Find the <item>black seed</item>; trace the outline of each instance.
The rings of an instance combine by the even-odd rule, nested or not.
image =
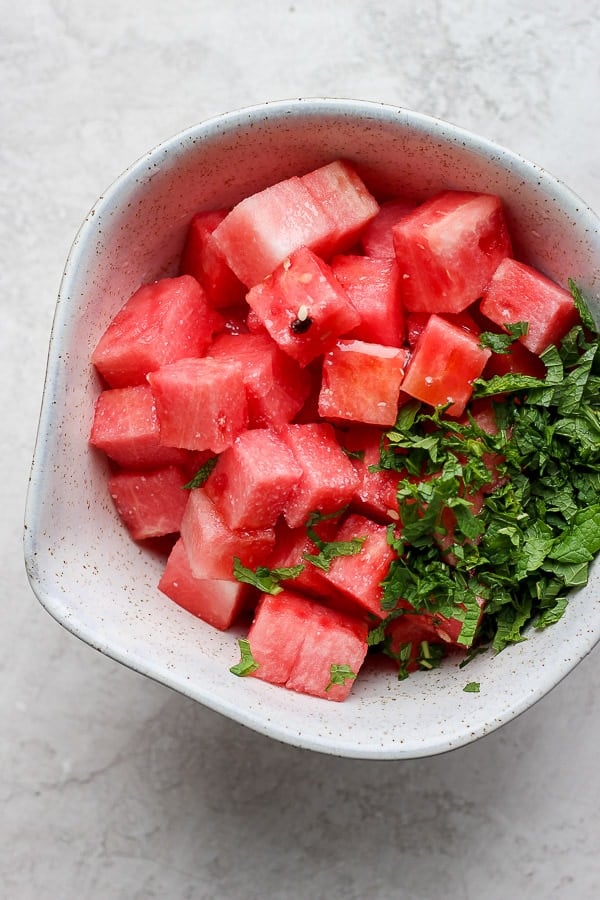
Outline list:
[[[290,325],[290,329],[293,333],[298,335],[306,333],[312,325],[312,319],[308,316],[302,320],[298,318],[295,318]]]

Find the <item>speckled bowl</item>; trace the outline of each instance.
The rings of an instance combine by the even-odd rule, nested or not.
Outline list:
[[[523,712],[559,682],[594,646],[600,637],[599,569],[595,567],[588,587],[575,593],[561,622],[495,657],[480,656],[463,670],[453,661],[430,673],[419,673],[402,682],[375,668],[362,674],[345,704],[330,703],[229,674],[229,667],[239,659],[235,633],[221,634],[179,608],[156,590],[163,560],[134,544],[118,521],[106,488],[107,468],[98,454],[88,451],[87,440],[99,383],[90,363],[90,352],[113,314],[140,283],[174,271],[187,223],[194,211],[229,205],[255,190],[338,157],[352,159],[375,193],[409,192],[422,198],[444,187],[497,192],[505,202],[517,250],[523,258],[564,284],[570,275],[598,305],[600,295],[600,222],[588,207],[548,173],[508,151],[446,123],[399,108],[349,100],[313,99],[275,102],[227,114],[198,125],[156,147],[124,173],[97,202],[80,229],[67,262],[50,343],[48,369],[26,512],[25,555],[31,586],[46,609],[71,632],[110,657],[268,736],[298,746],[342,756],[387,759],[426,756],[459,747],[489,732]],[[480,681],[480,693],[463,692],[467,681]]]

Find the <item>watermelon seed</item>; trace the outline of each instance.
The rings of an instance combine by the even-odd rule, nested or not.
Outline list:
[[[290,328],[293,333],[298,335],[306,333],[312,325],[312,320],[308,314],[307,308],[304,306],[299,309],[297,317],[291,322]]]

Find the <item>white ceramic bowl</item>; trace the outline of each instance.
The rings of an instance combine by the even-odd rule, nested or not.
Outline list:
[[[341,156],[352,160],[375,193],[410,193],[424,197],[442,188],[467,189],[497,193],[503,198],[519,255],[563,284],[572,276],[598,307],[600,299],[600,221],[582,201],[547,172],[504,149],[446,123],[399,108],[349,100],[314,99],[274,102],[227,114],[198,125],[156,147],[126,171],[96,203],[77,234],[64,272],[50,344],[48,370],[26,511],[25,558],[31,585],[45,608],[68,630],[114,659],[262,733],[297,746],[343,756],[386,759],[427,756],[463,745],[509,721],[547,693],[592,649],[600,637],[599,569],[595,566],[588,586],[574,594],[561,622],[494,657],[480,656],[462,670],[453,661],[430,673],[416,673],[404,682],[374,669],[361,676],[345,704],[330,703],[229,674],[229,667],[239,659],[235,632],[222,634],[180,609],[156,589],[163,561],[135,545],[118,522],[106,488],[107,469],[98,454],[88,451],[87,440],[99,382],[90,364],[90,352],[113,314],[140,283],[173,273],[189,218],[198,210],[230,205],[257,189]],[[467,681],[480,681],[480,693],[464,693]]]

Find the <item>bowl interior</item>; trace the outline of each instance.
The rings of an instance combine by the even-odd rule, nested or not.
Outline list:
[[[93,347],[114,313],[141,283],[175,271],[186,228],[193,212],[231,205],[249,193],[339,157],[351,160],[379,199],[401,193],[423,198],[442,188],[481,190],[503,197],[518,255],[561,283],[572,276],[597,306],[600,296],[600,243],[598,219],[577,197],[547,173],[507,151],[445,123],[396,108],[356,101],[311,100],[273,103],[223,116],[195,127],[155,148],[120,177],[96,204],[76,237],[66,268],[52,332],[45,390],[26,512],[25,555],[31,584],[46,609],[71,632],[119,661],[259,731],[295,745],[347,756],[382,758],[414,757],[449,750],[484,734],[523,711],[559,681],[593,647],[600,635],[597,568],[586,588],[576,593],[560,623],[492,659],[481,655],[464,670],[451,661],[432,673],[418,673],[402,683],[375,663],[359,681],[345,704],[328,703],[231,675],[228,668],[238,660],[237,631],[223,635],[177,607],[156,589],[164,559],[132,542],[118,521],[106,488],[107,467],[102,457],[86,447],[93,407],[100,386],[89,360]],[[482,683],[478,695],[462,691],[471,679]]]

